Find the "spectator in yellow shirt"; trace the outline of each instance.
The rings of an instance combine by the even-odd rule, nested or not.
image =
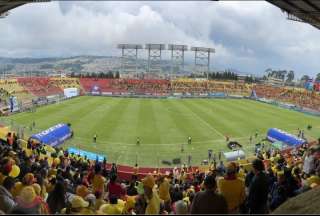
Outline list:
[[[170,207],[171,199],[169,189],[170,191],[170,186],[169,182],[165,176],[161,175],[160,175],[158,180],[159,190],[159,198],[163,200],[165,205],[165,210],[168,212],[170,212]]]
[[[225,198],[228,204],[228,209],[229,213],[239,213],[239,209],[240,205],[244,202],[245,198],[245,185],[244,181],[236,177],[236,168],[237,170],[236,163],[232,162],[228,164],[225,177],[223,178],[218,179],[218,190]]]
[[[309,186],[313,184],[315,184],[320,185],[320,177],[319,172],[313,172],[309,178],[307,178],[307,183]]]
[[[103,196],[104,194],[104,190],[105,192],[104,188],[106,181],[106,179],[102,176],[101,171],[101,167],[100,165],[96,165],[95,168],[95,174],[93,178],[92,185],[93,186],[92,189],[93,193],[97,192],[95,191],[101,191]]]
[[[154,189],[155,184],[155,180],[153,176],[150,174],[148,174],[142,181],[144,189],[144,194],[146,201],[147,205],[145,210],[145,214],[159,214],[160,212],[160,207],[161,201],[157,193]]]

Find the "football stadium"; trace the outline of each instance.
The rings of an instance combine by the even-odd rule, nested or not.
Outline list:
[[[0,75],[0,212],[4,214],[265,214],[273,213],[288,214],[319,214],[320,174],[320,73],[314,78],[306,76],[295,81],[291,72],[267,69],[267,75],[262,77],[228,71],[219,72],[212,70],[211,59],[218,49],[193,45],[167,44],[153,44],[145,43],[115,44],[119,61],[111,59],[114,69],[103,65],[99,73],[82,72],[83,66],[78,66],[70,71],[62,66],[71,65],[69,58],[62,59],[63,64],[49,72],[54,61],[61,61],[57,58],[40,64],[40,60],[11,60]],[[319,2],[310,0],[298,1],[294,3],[269,0],[268,4],[280,9],[288,15],[288,19],[311,24],[312,28],[320,29]],[[3,18],[10,17],[11,10],[34,1],[8,1],[0,2],[0,13]],[[77,64],[82,61],[97,62],[103,57],[93,60],[86,56],[75,57]],[[20,73],[23,64],[34,64],[29,72]],[[192,55],[192,66],[187,64],[185,54]],[[36,72],[36,64],[48,72]],[[142,52],[147,54],[147,59],[140,59]],[[35,1],[45,5],[48,1]],[[165,60],[165,53],[172,57]]]

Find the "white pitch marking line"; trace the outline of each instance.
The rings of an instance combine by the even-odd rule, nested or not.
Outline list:
[[[210,128],[213,130],[219,135],[224,138],[226,137],[220,132],[212,126],[207,122],[201,118],[196,114],[195,114],[193,110],[189,109],[193,114],[194,116],[204,123]]]

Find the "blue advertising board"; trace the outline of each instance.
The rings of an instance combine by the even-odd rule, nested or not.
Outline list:
[[[41,143],[46,144],[52,146],[56,146],[61,144],[71,136],[71,131],[70,127],[66,124],[58,124],[54,126],[37,134],[33,134],[31,137],[32,139],[36,139],[37,140]]]
[[[71,147],[69,148],[68,149],[68,153],[70,154],[72,153],[76,155],[80,155],[82,157],[86,156],[87,158],[91,160],[96,160],[97,158],[99,162],[102,162],[103,161],[105,156],[104,156],[90,152],[82,150],[75,148]]]
[[[270,128],[267,133],[267,137],[270,141],[274,142],[279,141],[284,143],[291,147],[298,146],[303,144],[307,142],[303,139],[299,138],[296,136],[288,133],[279,129],[275,128]]]

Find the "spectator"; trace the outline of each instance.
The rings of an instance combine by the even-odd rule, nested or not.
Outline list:
[[[175,205],[175,214],[179,214],[177,215],[184,214],[188,214],[188,206],[186,202],[182,200],[180,200],[176,202]]]
[[[225,198],[228,204],[228,207],[229,213],[239,213],[239,209],[240,207],[243,203],[245,199],[245,186],[244,181],[236,177],[236,168],[237,170],[236,164],[233,162],[228,164],[226,172],[226,176],[218,180],[218,190]]]
[[[124,196],[125,194],[124,190],[123,189],[120,184],[116,182],[117,178],[117,176],[115,175],[111,175],[110,181],[107,186],[107,189],[109,193],[109,198],[110,200],[111,196],[117,197],[117,199],[118,199]]]
[[[106,180],[102,175],[102,170],[100,164],[96,164],[95,167],[95,172],[92,183],[93,189],[92,187],[92,192],[94,193],[98,190],[104,192],[105,190],[104,191],[104,186],[106,182]]]
[[[142,180],[144,191],[144,193],[147,205],[146,204],[145,214],[159,214],[160,212],[160,199],[157,193],[154,189],[155,184],[155,180],[153,176],[150,174],[149,174]]]
[[[164,175],[160,175],[159,178],[158,182],[159,186],[159,197],[164,201],[165,209],[165,210],[169,212],[170,211],[170,207],[171,199],[169,191],[170,187],[169,181],[168,180]]]
[[[41,197],[36,195],[34,188],[31,186],[28,186],[24,187],[17,198],[17,205],[15,208],[17,207],[22,209],[30,214],[47,214],[49,213],[49,209],[48,206]]]
[[[137,183],[133,180],[132,180],[126,190],[127,191],[127,195],[131,196],[135,196],[139,194],[138,193],[135,185]]]
[[[76,189],[76,195],[80,196],[80,197],[84,198],[90,193],[88,187],[84,185],[78,185]]]
[[[225,172],[225,167],[223,161],[220,161],[218,166],[217,167],[217,171],[220,176],[223,176]]]
[[[11,177],[6,177],[6,178],[3,183],[3,185],[0,185],[0,210],[8,214],[11,210],[15,207],[16,203],[10,191],[14,187],[15,183],[13,178]]]
[[[249,186],[248,205],[250,214],[265,214],[269,211],[267,209],[268,191],[268,178],[265,173],[264,170],[264,166],[263,161],[259,159],[255,159],[252,163],[254,176]]]
[[[110,203],[104,204],[99,208],[98,213],[99,214],[116,215],[122,214],[124,207],[124,205],[123,201],[118,200],[115,196],[112,196],[110,200]]]
[[[93,214],[93,212],[88,208],[89,206],[89,202],[85,201],[82,197],[75,195],[72,199],[70,204],[68,204],[66,208],[62,209],[61,213],[64,214]]]
[[[313,151],[312,149],[308,149],[305,153],[304,158],[303,168],[303,172],[308,175],[309,175],[312,170],[314,170],[314,160]]]
[[[270,209],[273,210],[277,208],[279,206],[284,202],[285,202],[287,198],[287,194],[285,182],[285,177],[284,172],[278,172],[277,175],[277,182],[274,182],[273,186],[270,193],[271,196]]]
[[[95,210],[99,210],[100,207],[104,204],[106,204],[106,202],[103,198],[102,195],[102,191],[96,190],[95,195],[96,199],[95,206]]]
[[[53,191],[50,192],[47,199],[47,202],[51,213],[56,214],[56,213],[60,213],[62,209],[66,207],[66,195],[64,185],[62,182],[57,182],[54,187]]]
[[[226,199],[223,196],[216,193],[216,185],[215,176],[211,175],[209,175],[205,178],[204,183],[205,191],[198,192],[195,196],[192,202],[191,210],[191,214],[227,214],[228,212],[228,208]]]

